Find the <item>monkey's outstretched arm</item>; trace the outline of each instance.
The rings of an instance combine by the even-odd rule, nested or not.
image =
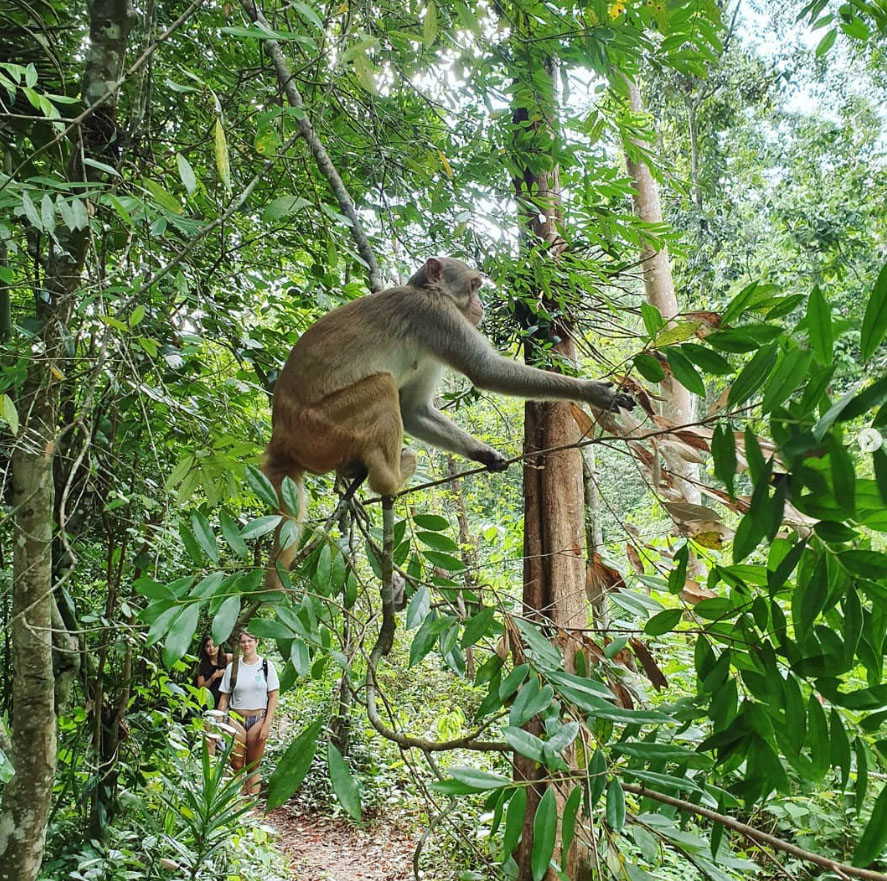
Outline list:
[[[530,399],[583,401],[601,409],[611,410],[621,407],[631,410],[636,404],[629,395],[616,392],[611,383],[576,378],[531,367],[504,357],[495,351],[481,333],[456,316],[450,315],[442,316],[436,332],[429,339],[430,347],[441,360],[467,376],[478,389]]]
[[[437,447],[481,463],[491,471],[501,471],[507,468],[506,459],[501,453],[474,437],[447,418],[431,404],[424,404],[411,410],[402,412],[404,427],[409,434],[418,439]]]

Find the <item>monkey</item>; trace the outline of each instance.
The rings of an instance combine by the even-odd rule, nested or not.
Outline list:
[[[571,377],[522,364],[500,355],[478,329],[485,312],[478,293],[483,281],[482,274],[454,257],[431,258],[404,284],[348,302],[321,317],[295,343],[274,388],[272,407],[272,432],[263,461],[263,470],[278,492],[286,475],[301,486],[304,474],[336,472],[348,478],[366,478],[372,491],[392,498],[416,471],[416,454],[403,444],[404,432],[431,445],[480,463],[492,472],[503,471],[509,463],[502,454],[455,424],[432,405],[434,393],[447,367],[463,374],[479,389],[528,399],[581,401],[603,410],[630,409],[636,405],[632,397],[614,389],[612,383]],[[293,546],[272,551],[271,571],[277,561],[286,569],[297,551]],[[270,582],[277,582],[275,570]]]

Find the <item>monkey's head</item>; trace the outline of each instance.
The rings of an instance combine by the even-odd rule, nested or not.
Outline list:
[[[483,282],[482,275],[458,259],[446,257],[429,259],[407,282],[408,286],[439,291],[453,300],[466,319],[475,327],[482,322],[484,315],[484,308],[478,292]]]

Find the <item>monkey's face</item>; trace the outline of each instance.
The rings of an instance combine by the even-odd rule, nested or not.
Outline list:
[[[466,306],[463,309],[463,313],[468,321],[475,327],[480,325],[484,316],[484,309],[483,304],[478,294],[479,289],[482,283],[480,276],[476,275],[470,279],[468,287],[468,298]]]

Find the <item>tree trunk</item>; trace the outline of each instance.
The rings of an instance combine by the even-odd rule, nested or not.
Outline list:
[[[548,454],[533,455],[544,449],[578,443],[579,431],[568,402],[530,402],[525,403],[524,464],[524,550],[523,605],[526,617],[565,628],[585,628],[587,624],[584,584],[584,499],[581,452],[576,448]],[[531,171],[528,166],[514,180],[522,221],[522,243],[524,250],[543,249],[554,260],[566,245],[561,234],[562,219],[559,168],[555,164],[547,171]],[[532,80],[538,84],[543,78],[539,68],[544,69],[545,86],[536,97],[536,107],[515,106],[512,117],[516,137],[532,132],[545,135],[539,140],[549,145],[557,124],[557,99],[558,65],[556,57],[529,57]],[[537,781],[528,791],[527,809],[520,843],[515,854],[519,881],[532,881],[530,860],[533,846],[533,823],[538,803],[544,793],[546,772],[526,757],[514,755],[515,780]],[[552,350],[568,360],[576,360],[576,351],[569,319],[560,319],[549,331],[557,340]],[[570,879],[584,878],[587,859],[576,842],[567,860],[562,859],[557,844],[555,854]],[[537,354],[531,339],[526,343],[526,360],[534,362]],[[524,727],[538,735],[542,729],[537,718]],[[560,811],[567,792],[556,792]],[[549,869],[545,879],[554,881],[556,874]],[[567,650],[566,667],[571,670],[572,658]]]
[[[678,305],[671,272],[668,248],[664,246],[657,250],[646,244],[641,251],[643,279],[647,301],[657,308],[666,322],[671,322],[678,313]],[[636,161],[626,154],[626,164],[636,192],[633,201],[636,216],[647,224],[659,224],[663,222],[658,186],[645,162]],[[663,399],[662,414],[676,425],[691,424],[695,418],[694,397],[668,373],[660,386]],[[674,460],[667,463],[681,482],[683,494],[688,501],[699,503],[699,491],[695,482],[698,477],[698,469],[690,463]],[[626,77],[622,77],[627,87],[631,109],[637,114],[644,111],[641,95],[637,85]]]
[[[69,325],[86,253],[87,231],[70,232],[59,228],[60,247],[53,247],[46,261],[45,290],[49,297],[36,300],[35,310],[42,329],[27,375],[17,407],[22,425],[11,457],[16,534],[13,567],[13,606],[12,633],[14,670],[12,723],[10,730],[14,777],[5,785],[0,812],[0,881],[35,881],[41,866],[54,777],[56,757],[55,684],[52,657],[53,579],[51,554],[54,504],[53,463],[59,436],[58,414],[61,384],[68,366]],[[122,73],[126,41],[134,19],[129,0],[95,0],[90,6],[90,44],[81,95],[88,106],[100,98]],[[81,157],[88,154],[107,162],[109,144],[116,139],[113,98],[75,129],[67,177],[73,181],[95,178],[95,170],[83,166]]]

